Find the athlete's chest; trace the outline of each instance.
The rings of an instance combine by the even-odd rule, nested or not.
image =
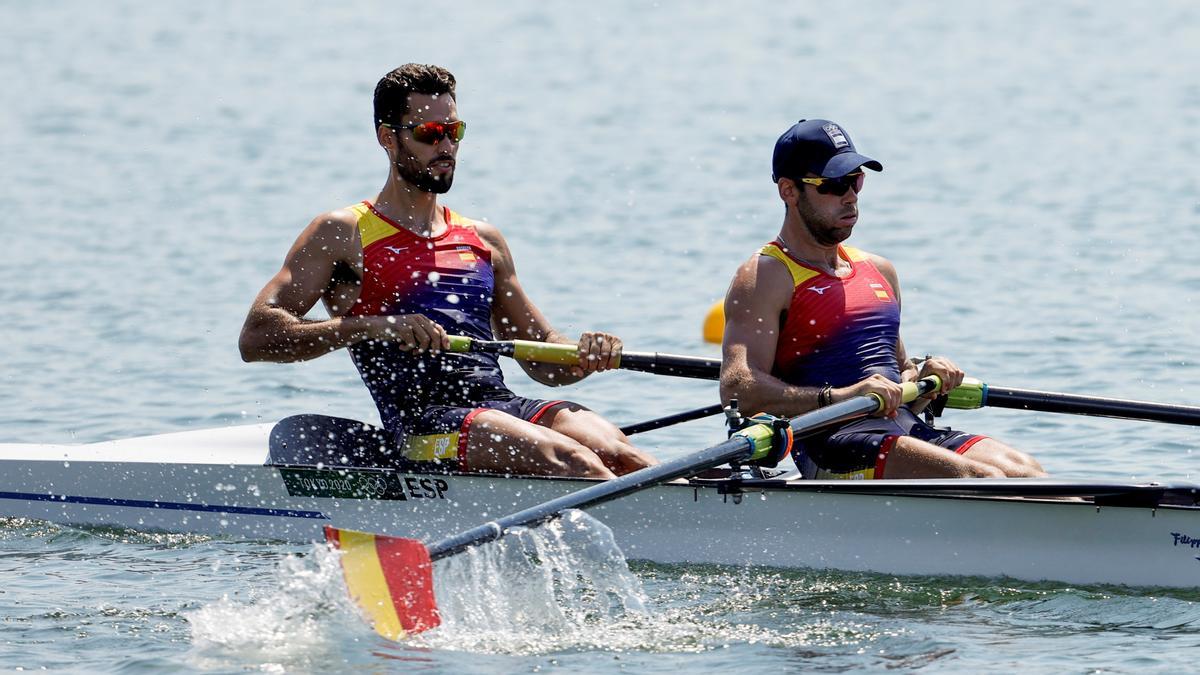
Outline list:
[[[470,228],[456,228],[435,239],[421,238],[406,232],[378,239],[365,246],[362,253],[362,286],[356,307],[359,312],[371,314],[392,314],[439,310],[455,315],[490,316],[495,283],[489,250]]]
[[[422,279],[435,281],[442,275],[474,276],[484,278],[491,278],[490,253],[484,244],[469,232],[451,232],[437,240],[426,240],[408,236],[398,235],[375,242],[363,249],[361,262],[364,278],[374,277],[379,280],[400,281],[407,279]]]
[[[814,333],[822,336],[848,329],[857,324],[896,324],[899,319],[899,308],[892,287],[871,265],[855,266],[854,273],[842,279],[821,273],[795,286],[785,322],[785,333],[793,335]]]

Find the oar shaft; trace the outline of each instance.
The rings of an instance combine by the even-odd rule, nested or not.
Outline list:
[[[729,462],[747,459],[754,451],[754,444],[750,439],[738,436],[702,451],[639,470],[580,490],[471,529],[428,546],[430,557],[435,560],[452,555],[472,546],[498,539],[511,528],[534,525],[554,517],[564,510],[585,508],[613,500],[653,484],[664,482],[687,475],[695,471],[697,466],[714,466]]]
[[[984,405],[993,407],[1133,419],[1200,426],[1200,408],[1187,406],[1155,403],[1049,392],[993,386],[988,386]]]
[[[427,547],[431,559],[435,560],[452,555],[473,546],[500,538],[511,528],[534,525],[555,517],[564,510],[585,508],[616,499],[649,486],[692,474],[699,470],[732,462],[743,462],[769,453],[773,431],[768,425],[758,424],[738,432],[728,440],[701,451],[677,458],[606,481],[504,517],[434,543]],[[795,436],[802,436],[825,426],[847,421],[873,413],[881,407],[881,400],[873,395],[860,396],[794,417],[788,422]],[[904,401],[908,401],[939,386],[935,378],[929,378],[918,383],[905,383]]]
[[[621,427],[621,432],[627,435],[631,435],[661,428],[722,413],[723,407],[720,403],[709,406],[679,413]]]
[[[721,363],[720,359],[667,354],[656,352],[626,352],[621,355],[618,367],[622,369],[697,379],[715,380],[719,378]]]

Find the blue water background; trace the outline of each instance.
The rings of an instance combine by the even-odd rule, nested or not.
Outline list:
[[[0,224],[0,441],[77,442],[262,421],[308,411],[375,421],[374,409],[345,353],[293,365],[242,364],[235,343],[248,304],[314,215],[376,194],[387,170],[371,129],[371,91],[380,75],[406,61],[440,63],[457,74],[459,114],[470,124],[449,206],[499,225],[511,244],[523,286],[563,331],[610,329],[636,350],[716,355],[700,338],[700,322],[739,264],[777,231],[782,212],[768,173],[773,138],[801,116],[837,119],[886,171],[868,178],[853,244],[892,258],[901,273],[905,340],[913,353],[945,353],[991,384],[1199,405],[1200,209],[1196,163],[1200,140],[1200,8],[1193,2],[852,3],[374,3],[1,3],[0,197],[9,215]],[[712,625],[687,635],[687,648],[636,634],[619,653],[588,647],[496,655],[432,651],[425,667],[457,671],[749,669],[902,669],[1177,670],[1190,667],[1200,635],[1194,598],[832,574],[746,577],[742,571],[634,566],[661,609],[696,606]],[[199,659],[185,612],[280,582],[279,558],[305,549],[219,542],[114,537],[11,522],[0,531],[0,664],[71,669],[315,670],[392,665],[369,634],[355,634],[346,648],[291,661],[272,652],[233,650]],[[1185,427],[983,409],[951,414],[949,424],[997,436],[1033,453],[1056,476],[1196,480],[1200,432]],[[623,423],[711,403],[712,384],[627,373],[599,375],[565,392],[535,385],[510,368],[513,388],[530,396],[569,396]],[[664,458],[709,444],[722,434],[710,420],[644,435],[641,442]],[[773,606],[726,604],[718,588],[749,592],[761,586],[778,590]]]

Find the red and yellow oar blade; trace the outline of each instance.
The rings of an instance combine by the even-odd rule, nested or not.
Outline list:
[[[326,540],[342,552],[341,563],[350,595],[365,613],[378,634],[397,641],[407,635],[435,628],[440,624],[440,617],[433,591],[432,564],[426,545],[415,540],[334,528],[326,526]]]

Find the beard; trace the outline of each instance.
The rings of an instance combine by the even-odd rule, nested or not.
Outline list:
[[[443,194],[449,191],[453,182],[453,170],[443,175],[435,176],[428,166],[422,167],[412,155],[404,152],[402,157],[396,160],[395,165],[400,177],[420,191],[436,194]],[[453,158],[449,156],[438,156],[433,162]]]
[[[835,246],[849,238],[852,232],[852,227],[836,227],[838,218],[831,219],[818,214],[812,207],[805,194],[797,202],[797,211],[808,232],[818,244],[825,246]]]

